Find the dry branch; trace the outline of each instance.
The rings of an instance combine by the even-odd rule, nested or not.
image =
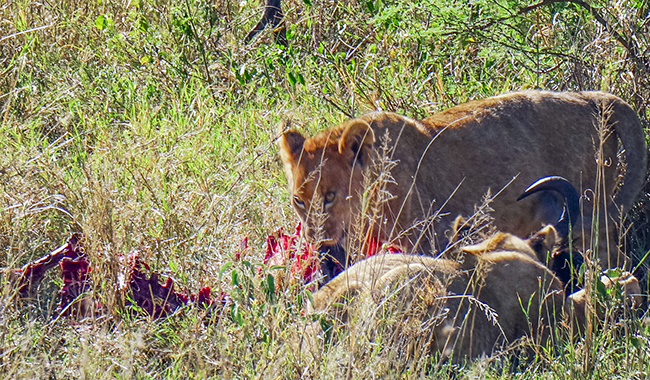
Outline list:
[[[283,20],[284,15],[281,6],[281,0],[267,0],[265,5],[264,12],[261,19],[250,32],[246,35],[244,42],[248,43],[258,34],[265,29],[265,28],[269,23],[273,29],[276,43],[283,46],[287,47],[286,30]]]
[[[543,6],[559,3],[570,3],[578,5],[588,11],[596,20],[600,24],[616,39],[616,41],[624,47],[635,64],[645,72],[650,72],[650,59],[640,54],[636,45],[631,38],[627,39],[622,35],[612,28],[610,24],[601,16],[598,9],[583,1],[579,0],[543,0],[543,1],[521,8],[517,14],[524,14]]]

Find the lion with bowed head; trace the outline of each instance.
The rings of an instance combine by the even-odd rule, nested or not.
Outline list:
[[[456,215],[472,215],[488,193],[500,192],[491,202],[495,226],[500,231],[524,238],[555,221],[561,200],[552,192],[543,191],[517,203],[517,197],[527,185],[539,178],[551,175],[563,176],[583,192],[581,218],[577,221],[574,247],[580,250],[595,248],[603,268],[625,265],[625,257],[617,249],[618,236],[612,222],[618,222],[630,208],[645,181],[647,163],[645,134],[635,111],[621,99],[603,92],[577,92],[521,91],[464,103],[421,120],[417,120],[387,112],[372,112],[307,138],[295,130],[285,132],[279,139],[280,154],[286,174],[293,206],[301,220],[305,237],[311,242],[319,245],[323,256],[322,267],[326,282],[351,263],[349,252],[374,253],[377,246],[388,244],[399,247],[400,251],[433,254],[445,248],[449,226]],[[358,243],[353,242],[354,229],[360,229]],[[591,228],[595,220],[599,229],[592,236]],[[368,201],[374,197],[382,200],[372,206]],[[625,155],[619,155],[619,139]]]

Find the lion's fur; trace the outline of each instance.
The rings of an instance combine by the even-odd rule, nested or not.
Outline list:
[[[523,240],[509,234],[498,233],[481,243],[459,249],[454,259],[402,254],[375,255],[350,267],[313,294],[313,308],[308,312],[325,313],[333,320],[335,332],[339,326],[350,333],[337,335],[343,339],[359,339],[363,337],[382,344],[398,355],[390,358],[396,367],[437,353],[456,362],[484,355],[489,355],[525,336],[537,343],[544,344],[555,337],[555,326],[566,320],[573,321],[576,332],[584,331],[586,302],[583,291],[570,295],[565,303],[564,284],[537,259],[552,250],[556,239],[554,227],[545,227],[529,240]],[[604,285],[609,288],[617,284],[624,287],[623,294],[632,295],[640,291],[637,280],[627,272],[619,278],[612,279]],[[303,350],[314,352],[320,350],[322,331],[320,323],[314,323],[309,327]]]
[[[621,302],[625,309],[632,309],[640,307],[644,304],[643,297],[638,279],[629,272],[624,271],[617,276],[611,277],[605,272],[600,276],[600,281],[603,285],[605,289],[611,289],[618,285],[619,292],[604,292],[614,294],[612,298],[616,298],[619,294],[623,295]],[[581,289],[571,294],[568,298],[564,308],[569,312],[574,331],[578,334],[583,333],[587,322],[587,293],[585,289]],[[597,318],[601,320],[608,318],[612,319],[619,317],[621,313],[613,313],[605,307],[602,301],[602,295],[593,298],[597,301],[592,303],[592,310],[594,310]],[[621,301],[618,298],[613,301]]]
[[[374,112],[346,122],[307,139],[295,131],[286,132],[279,140],[280,151],[294,203],[308,237],[325,245],[340,244],[347,249],[347,235],[362,207],[364,177],[379,159],[381,144],[387,145],[389,158],[397,165],[390,171],[393,181],[386,181],[386,189],[393,197],[384,204],[381,217],[366,233],[383,242],[395,241],[407,252],[431,253],[445,246],[444,232],[456,214],[472,215],[488,191],[495,193],[512,181],[492,202],[494,224],[498,230],[524,237],[559,218],[554,211],[561,202],[555,194],[543,192],[518,202],[517,198],[529,184],[542,176],[562,175],[582,191],[596,188],[598,166],[596,152],[600,141],[598,131],[602,118],[616,135],[608,134],[602,145],[603,176],[599,182],[604,189],[610,218],[619,221],[618,209],[628,211],[645,181],[646,165],[645,134],[633,109],[619,98],[603,92],[558,93],[543,91],[523,91],[465,103],[419,121],[388,112]],[[600,218],[599,257],[607,267],[620,264],[614,234],[607,235],[604,220]],[[593,194],[587,199],[583,199],[584,220],[573,231],[590,230]],[[615,191],[619,178],[617,153],[619,148],[616,136],[620,139],[625,150],[625,167],[622,185]],[[444,204],[433,227],[431,215]],[[312,218],[317,213],[327,218]],[[373,195],[371,188],[364,196]],[[609,202],[615,194],[615,203]]]
[[[524,248],[520,251],[497,250],[483,251],[488,245],[483,244],[462,249],[463,261],[425,256],[398,254],[376,255],[355,264],[313,294],[314,310],[328,312],[340,325],[363,321],[367,330],[385,334],[381,340],[396,347],[398,352],[405,350],[406,360],[412,360],[415,353],[408,348],[417,347],[421,355],[437,352],[456,361],[491,353],[495,350],[524,336],[528,336],[540,342],[550,336],[549,327],[555,325],[556,311],[561,311],[564,300],[563,285],[551,272],[536,259],[536,254],[523,240],[513,246]],[[522,240],[507,234],[500,234],[491,239],[494,244],[498,240]],[[539,233],[554,235],[554,229],[550,227]],[[548,241],[554,241],[554,236],[550,236]],[[561,312],[556,315],[561,318]]]

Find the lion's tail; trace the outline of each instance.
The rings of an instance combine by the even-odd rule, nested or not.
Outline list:
[[[616,133],[620,139],[625,153],[625,174],[622,179],[622,183],[615,196],[614,200],[617,210],[612,210],[614,217],[619,218],[618,209],[625,213],[629,211],[647,180],[647,159],[646,134],[643,128],[636,112],[626,103],[620,99],[610,95],[605,101],[611,102],[612,112],[609,120],[609,124],[614,126]]]

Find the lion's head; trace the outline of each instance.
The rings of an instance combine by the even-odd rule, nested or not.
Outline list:
[[[364,120],[354,119],[342,126],[324,131],[320,134],[307,139],[297,131],[288,131],[279,138],[280,153],[284,166],[292,199],[292,204],[302,222],[304,235],[310,242],[319,245],[322,251],[331,254],[334,263],[340,266],[346,265],[345,242],[353,217],[360,211],[364,171],[369,167],[372,157],[375,138],[373,131]],[[329,268],[324,268],[325,275],[333,275],[337,273],[327,273]]]

